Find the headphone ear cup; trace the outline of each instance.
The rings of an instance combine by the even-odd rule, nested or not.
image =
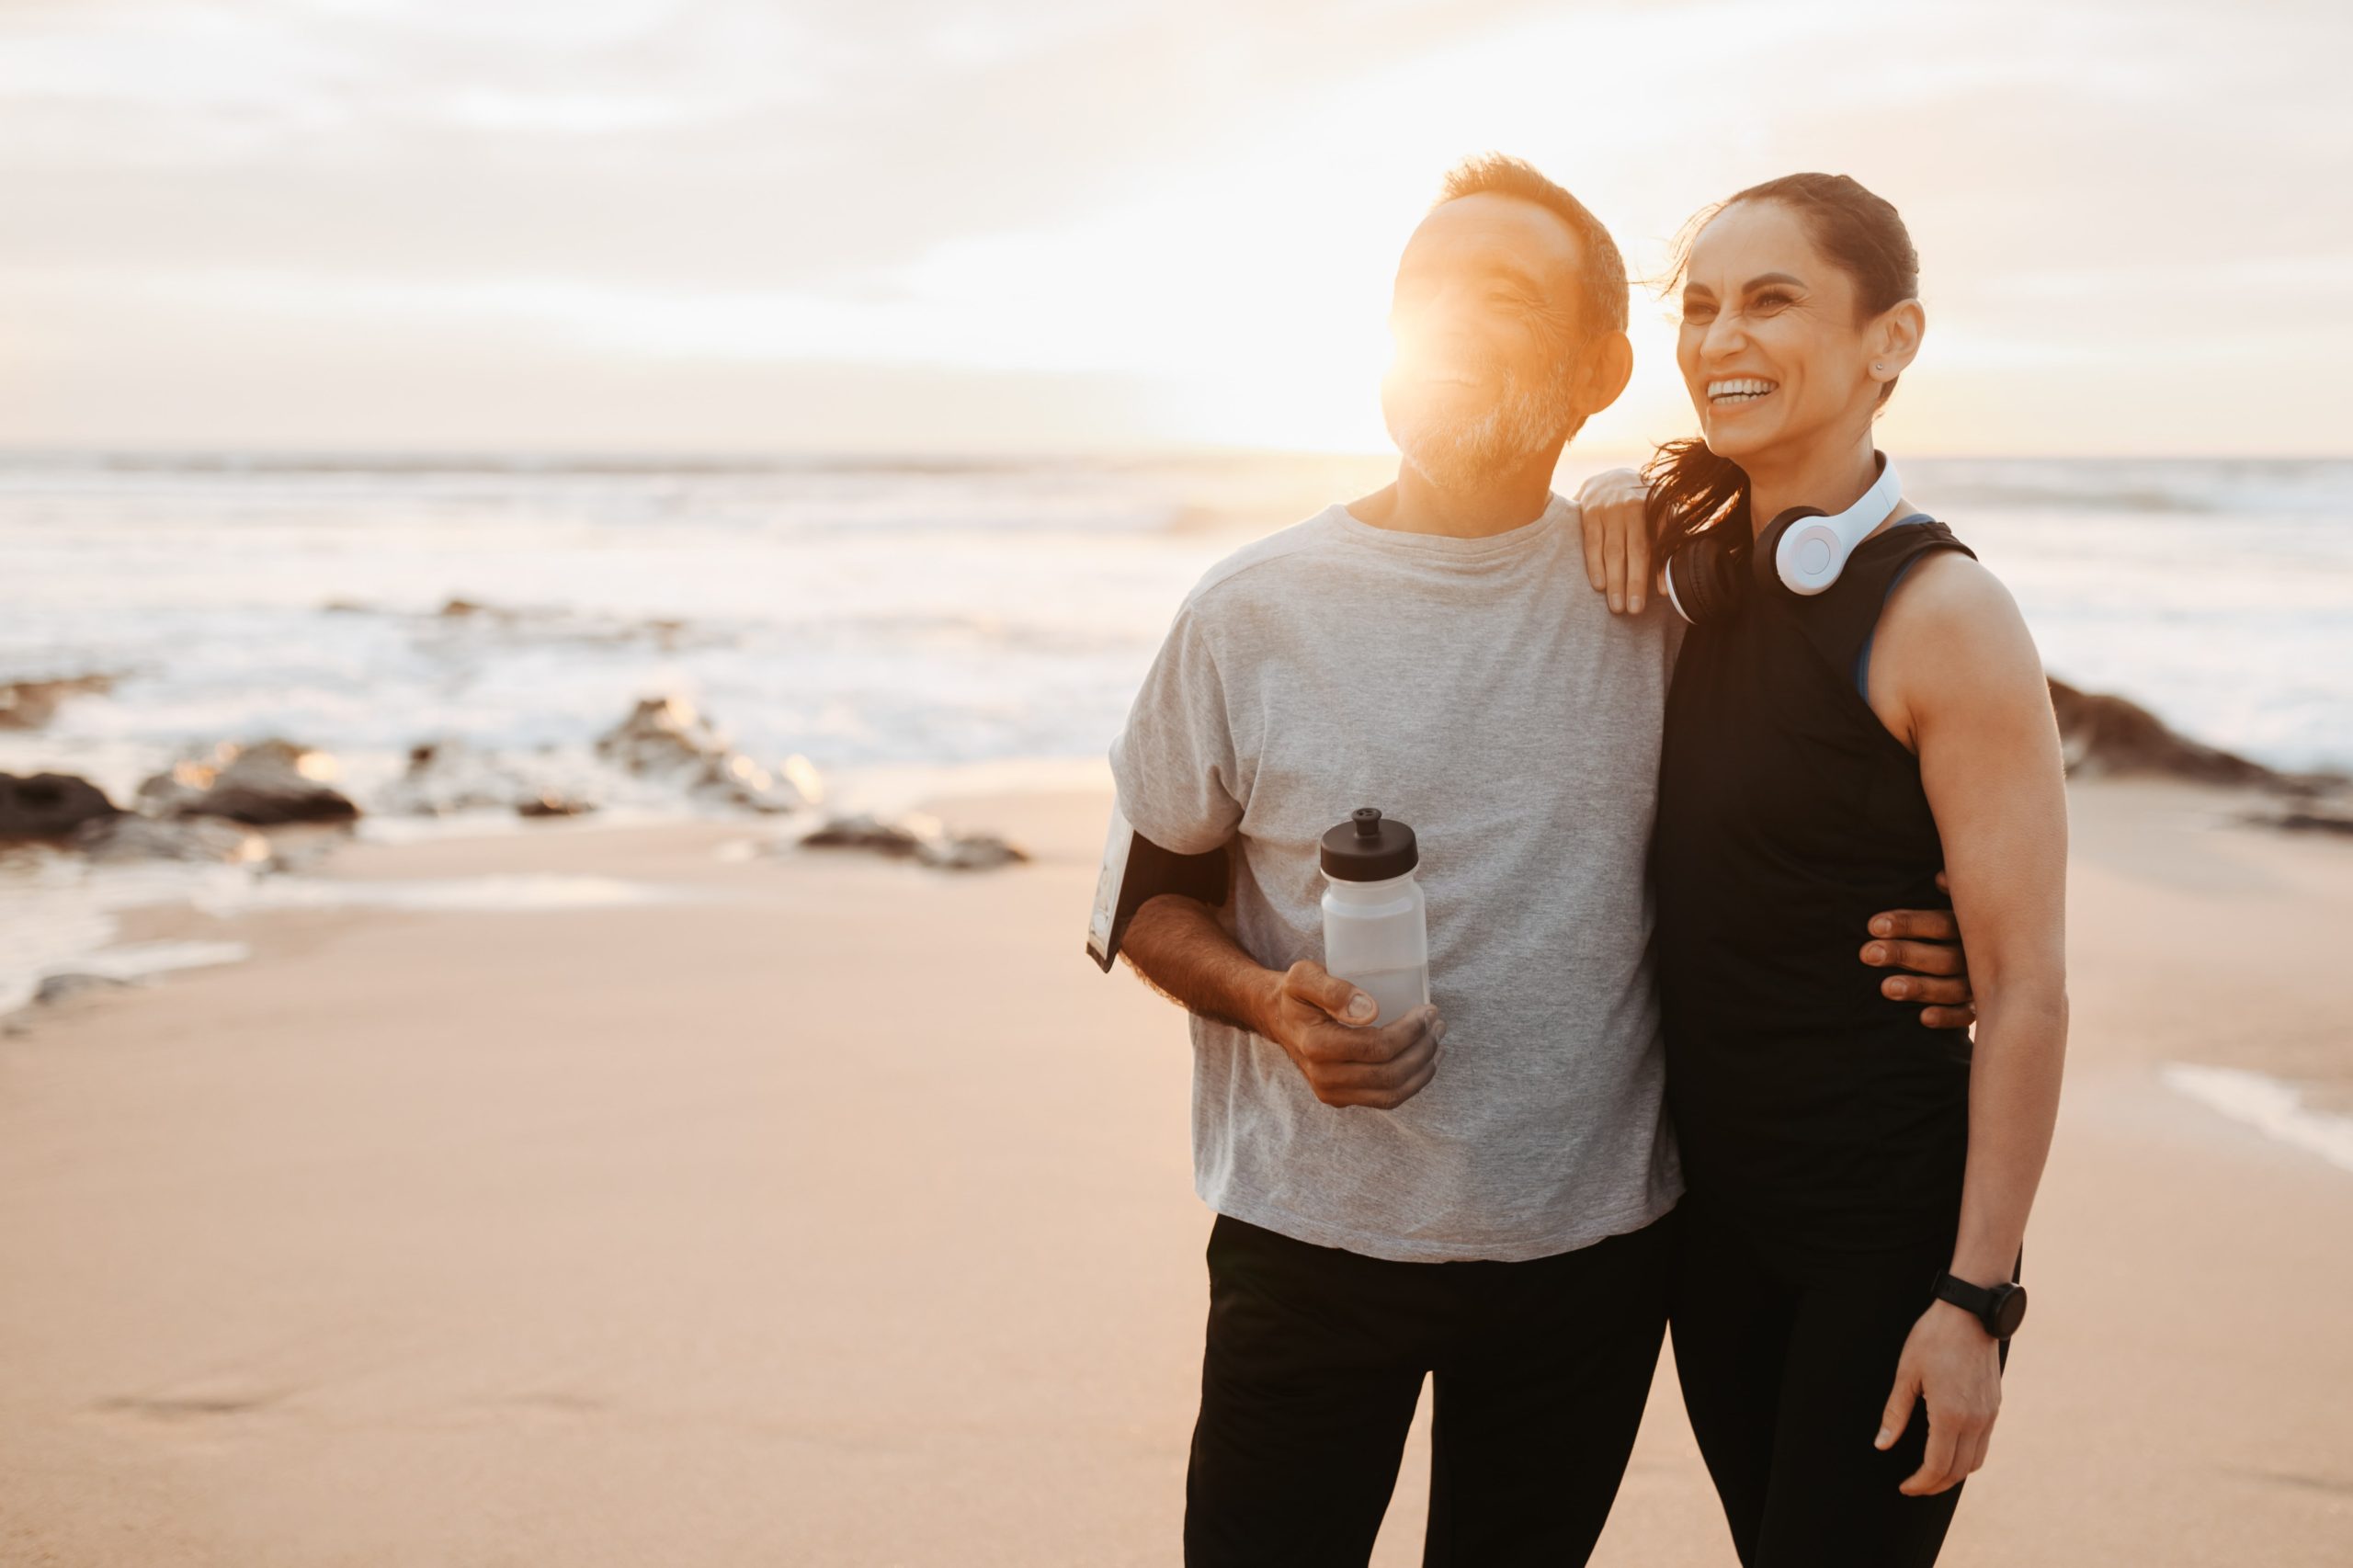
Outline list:
[[[1757,538],[1750,563],[1753,574],[1761,586],[1789,592],[1779,576],[1779,553],[1781,541],[1794,525],[1806,518],[1829,515],[1818,508],[1808,506],[1794,506],[1779,513]]]
[[[1738,544],[1730,530],[1720,526],[1691,537],[1671,555],[1666,567],[1672,598],[1688,621],[1696,626],[1723,618],[1738,592],[1741,567]]]

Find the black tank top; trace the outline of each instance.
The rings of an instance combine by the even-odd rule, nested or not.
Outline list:
[[[1860,961],[1870,915],[1885,909],[1950,907],[1933,881],[1944,859],[1915,756],[1886,729],[1857,687],[1856,666],[1897,574],[1929,551],[1966,549],[1941,522],[1892,527],[1860,544],[1835,585],[1812,598],[1767,588],[1746,573],[1720,619],[1688,632],[1668,692],[1652,865],[1669,1098],[1692,1202],[1711,1207],[1768,1238],[1817,1254],[1847,1255],[1934,1246],[1956,1227],[1966,1146],[1970,1044],[1966,1031],[1925,1028],[1917,1004],[1886,999],[1878,987],[1887,972]]]

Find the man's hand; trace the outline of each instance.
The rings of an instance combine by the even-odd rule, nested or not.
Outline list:
[[[1881,983],[1882,994],[1890,998],[1925,1003],[1920,1020],[1927,1028],[1964,1028],[1976,1022],[1974,999],[1956,918],[1950,911],[1895,910],[1875,915],[1868,924],[1871,940],[1863,945],[1859,954],[1867,965],[1912,971],[1888,976]],[[1946,874],[1939,870],[1935,881],[1939,889],[1949,889]]]
[[[1875,1446],[1884,1451],[1893,1445],[1912,1417],[1916,1396],[1925,1396],[1927,1405],[1928,1437],[1921,1467],[1897,1488],[1905,1495],[1925,1496],[1949,1490],[1984,1465],[2002,1394],[1998,1345],[1976,1318],[1957,1306],[1938,1301],[1917,1320],[1904,1346]]]
[[[1592,587],[1607,594],[1612,612],[1638,613],[1643,608],[1652,581],[1652,540],[1646,514],[1648,485],[1636,470],[1621,468],[1604,472],[1587,480],[1575,496],[1581,516],[1585,557]]]
[[[1433,1006],[1422,1006],[1379,1028],[1370,1027],[1378,1009],[1372,997],[1312,961],[1301,960],[1278,976],[1269,972],[1271,983],[1254,1030],[1280,1046],[1305,1076],[1320,1102],[1332,1106],[1394,1109],[1421,1090],[1434,1076],[1446,1028]]]
[[[1131,965],[1153,986],[1195,1013],[1231,1024],[1274,1041],[1297,1065],[1320,1100],[1334,1107],[1360,1106],[1392,1110],[1426,1086],[1435,1073],[1445,1027],[1433,1007],[1422,1006],[1378,1027],[1375,999],[1309,960],[1280,972],[1266,969],[1242,949],[1208,906],[1192,898],[1165,892],[1144,902],[1131,922],[1123,951]]]

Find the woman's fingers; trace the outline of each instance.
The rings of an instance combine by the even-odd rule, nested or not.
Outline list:
[[[1630,613],[1640,613],[1644,607],[1647,590],[1652,579],[1650,545],[1646,515],[1637,508],[1626,523],[1627,601]]]
[[[1639,611],[1644,604],[1650,579],[1650,542],[1647,530],[1647,484],[1636,471],[1621,468],[1593,476],[1580,489],[1576,497],[1588,577],[1595,588],[1607,594],[1612,612]]]
[[[1612,612],[1624,611],[1627,597],[1626,580],[1627,560],[1625,533],[1622,527],[1614,525],[1608,528],[1604,547],[1608,598]]]
[[[1584,493],[1580,492],[1580,515],[1583,549],[1591,586],[1597,592],[1606,590],[1608,585],[1604,560],[1603,540],[1607,531],[1606,518],[1599,507],[1584,504]]]

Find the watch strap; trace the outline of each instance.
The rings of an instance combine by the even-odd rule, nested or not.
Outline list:
[[[1938,1299],[1959,1306],[1983,1320],[1993,1305],[1993,1292],[1989,1288],[1973,1285],[1948,1272],[1940,1272],[1935,1287],[1935,1294]]]
[[[2025,1304],[2023,1290],[2013,1281],[2004,1281],[1991,1287],[1981,1287],[1940,1270],[1933,1291],[1937,1298],[1961,1307],[1976,1317],[1988,1335],[1998,1340],[2008,1340],[2023,1315]]]

